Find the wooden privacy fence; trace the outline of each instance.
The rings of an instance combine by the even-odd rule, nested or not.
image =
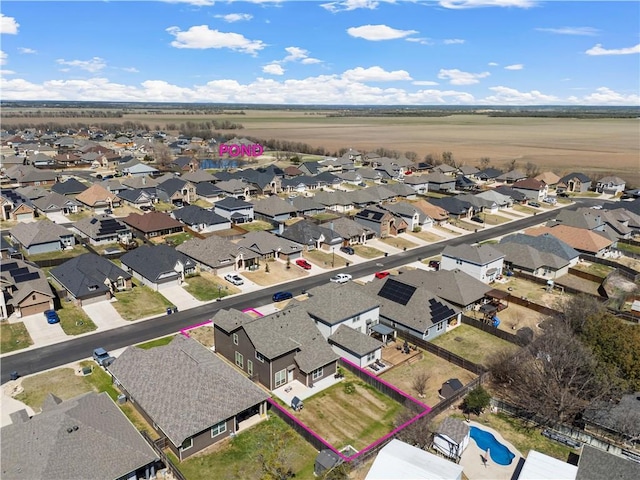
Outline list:
[[[140,433],[143,437],[156,453],[160,459],[164,464],[171,474],[176,480],[187,480],[184,476],[173,463],[167,455],[165,454],[164,449],[166,446],[167,439],[163,437],[156,440],[157,441],[152,440],[145,430],[141,430]]]
[[[518,336],[502,330],[500,330],[496,327],[494,327],[476,319],[463,315],[462,315],[461,319],[463,324],[465,324],[481,330],[511,343],[519,346],[523,346],[527,344],[526,340]]]
[[[632,268],[610,260],[602,258],[587,254],[581,254],[580,259],[594,263],[602,264],[611,267],[616,268],[618,273],[623,276],[634,282],[640,279],[640,272],[639,272]]]

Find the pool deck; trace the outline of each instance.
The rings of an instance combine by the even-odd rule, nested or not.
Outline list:
[[[467,425],[477,427],[488,432],[492,433],[499,442],[508,447],[511,452],[515,454],[515,457],[509,466],[504,466],[496,464],[486,452],[481,450],[473,439],[470,439],[469,443],[462,456],[459,464],[463,467],[465,475],[471,480],[510,480],[518,464],[519,459],[523,456],[513,445],[504,439],[500,433],[493,429],[473,421]],[[487,458],[486,466],[483,462],[481,457]]]

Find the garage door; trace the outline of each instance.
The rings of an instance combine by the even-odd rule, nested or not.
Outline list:
[[[28,221],[33,219],[33,214],[31,213],[23,213],[25,214],[20,214],[16,215],[17,222],[18,221]]]
[[[180,278],[176,278],[174,279],[168,279],[164,281],[160,282],[158,282],[157,286],[158,290],[168,287],[180,286]]]
[[[24,307],[20,309],[22,316],[32,315],[34,314],[41,313],[50,308],[49,302],[45,302],[36,304]]]

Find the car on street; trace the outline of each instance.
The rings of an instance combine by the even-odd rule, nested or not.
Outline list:
[[[351,280],[352,280],[352,276],[349,274],[340,273],[330,278],[330,281],[336,283],[345,283]]]
[[[540,208],[540,204],[536,202],[529,202],[529,205],[536,208]]]
[[[340,251],[349,255],[354,255],[355,253],[354,249],[352,247],[348,246],[344,246],[340,248]]]
[[[48,310],[44,311],[45,318],[47,319],[47,323],[51,324],[55,324],[60,322],[60,320],[58,314],[54,311],[56,310]]]
[[[243,285],[244,281],[241,277],[236,274],[229,273],[224,276],[224,280],[228,281],[234,285]]]
[[[105,349],[100,347],[93,350],[93,358],[99,366],[107,367],[115,361],[115,357],[111,356]]]
[[[471,220],[478,223],[484,223],[484,221],[481,217],[477,216],[473,216],[472,218],[471,216]]]
[[[272,301],[274,302],[278,302],[293,298],[293,294],[291,292],[283,291],[279,291],[281,292],[276,292],[272,297]]]
[[[603,209],[603,206],[598,204],[596,205],[594,205],[591,207],[590,208],[595,210],[599,210]]]
[[[386,271],[379,271],[381,272],[377,272],[374,274],[375,278],[382,279],[383,279],[390,275],[390,272]]]
[[[312,267],[312,265],[307,261],[303,259],[298,259],[297,261],[296,259],[296,264],[300,267],[306,270],[310,270]]]

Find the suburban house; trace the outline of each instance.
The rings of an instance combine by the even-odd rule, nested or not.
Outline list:
[[[313,161],[311,162],[305,162],[301,163],[298,167],[304,174],[311,175],[315,175],[319,173],[320,173],[321,164],[319,162]]]
[[[489,183],[490,182],[494,182],[503,172],[500,170],[490,167],[485,169],[484,169],[475,174],[475,177],[479,180]]]
[[[12,189],[0,189],[0,205],[2,217],[3,220],[24,221],[30,221],[36,217],[36,210],[31,201],[31,200]]]
[[[124,175],[128,176],[132,176],[143,177],[149,175],[154,175],[158,173],[158,169],[146,164],[133,160],[132,162],[128,162],[120,166],[119,169]]]
[[[122,219],[122,222],[129,226],[135,232],[142,235],[147,238],[151,238],[159,236],[175,234],[184,231],[184,225],[167,214],[162,212],[157,212],[148,212],[143,214],[133,213]]]
[[[237,245],[226,239],[215,235],[203,239],[193,238],[183,243],[176,248],[179,252],[183,253],[195,261],[200,268],[205,271],[210,271],[217,275],[222,275],[228,273],[250,268],[258,263],[260,256],[256,253],[244,247]]]
[[[407,229],[410,231],[416,231],[423,228],[431,228],[433,225],[433,220],[429,217],[421,210],[412,203],[404,201],[381,204],[380,208],[388,211],[397,217],[401,217],[408,225]]]
[[[423,213],[432,220],[434,225],[441,225],[448,222],[449,217],[449,213],[445,209],[441,207],[428,202],[424,200],[419,200],[411,204],[419,209]]]
[[[507,172],[502,174],[495,178],[496,181],[501,182],[508,184],[512,184],[527,178],[526,174],[516,169]]]
[[[395,236],[406,231],[409,225],[402,216],[396,215],[386,210],[375,207],[369,207],[360,211],[354,216],[354,220],[362,225],[366,228],[376,233],[379,238],[385,238],[389,236]]]
[[[414,189],[416,193],[425,195],[429,190],[429,180],[426,175],[411,175],[407,176],[403,179],[404,184]]]
[[[261,199],[253,201],[255,218],[259,220],[264,220],[273,224],[276,225],[285,221],[296,215],[296,209],[292,204],[274,195]]]
[[[59,182],[55,184],[51,187],[51,191],[63,195],[76,195],[86,190],[88,186],[74,178],[70,178],[63,182]]]
[[[546,171],[534,177],[537,180],[542,181],[551,189],[555,189],[557,185],[560,180],[559,176],[553,172],[549,171]]]
[[[76,196],[76,200],[82,203],[83,205],[97,213],[104,213],[104,210],[111,209],[120,205],[121,201],[116,194],[110,192],[104,187],[99,184],[93,184],[93,185]]]
[[[327,250],[341,246],[343,242],[342,237],[332,230],[324,226],[316,224],[307,220],[301,220],[285,228],[279,235],[284,238],[297,243],[303,245],[306,250],[312,250],[317,248],[321,248]]]
[[[282,170],[274,166],[270,166],[265,168],[254,169],[248,168],[234,174],[235,176],[250,185],[252,190],[258,195],[275,195],[281,191],[281,181],[283,174]]]
[[[0,263],[0,285],[2,289],[0,292],[1,300],[0,318],[5,318],[15,312],[18,317],[41,313],[46,310],[53,309],[55,297],[44,273],[38,268],[21,260],[15,259],[2,259]]]
[[[80,306],[112,298],[117,291],[128,290],[132,288],[132,275],[101,256],[92,253],[88,253],[73,258],[58,266],[54,267],[50,270],[50,275],[61,287],[65,289],[68,295]]]
[[[434,172],[424,175],[423,174],[423,179],[428,182],[428,191],[433,192],[450,192],[455,190],[456,178],[446,174],[434,171]]]
[[[152,207],[158,200],[156,194],[149,189],[128,189],[120,191],[117,195],[125,204],[136,208],[145,207]]]
[[[471,165],[463,165],[458,168],[458,173],[467,177],[473,177],[481,171],[477,168]]]
[[[252,231],[244,235],[236,244],[259,255],[261,259],[265,260],[270,259],[276,259],[293,260],[302,257],[302,245],[284,238],[265,231]]]
[[[314,200],[329,210],[344,213],[354,208],[352,197],[347,194],[347,192],[339,191],[330,192],[322,191],[315,194]],[[372,198],[370,202],[375,202]]]
[[[569,265],[569,261],[555,254],[537,250],[537,249],[530,245],[506,241],[494,246],[505,255],[504,262],[504,266],[506,270],[521,271],[542,278],[555,279],[568,273]]]
[[[227,180],[223,180],[216,182],[215,186],[223,192],[227,197],[241,199],[247,199],[257,194],[257,191],[254,186],[240,179],[234,178]],[[217,176],[224,178],[221,171]]]
[[[298,195],[293,198],[289,198],[289,203],[291,203],[295,210],[295,216],[311,216],[320,214],[325,211],[325,206],[319,203],[312,197]]]
[[[454,167],[445,163],[442,163],[442,164],[434,166],[432,170],[433,172],[455,177],[456,176],[457,168]]]
[[[182,285],[186,276],[196,273],[196,265],[193,260],[168,245],[161,244],[156,246],[142,246],[126,253],[120,259],[123,269],[130,273],[143,284],[156,291],[166,287]]]
[[[47,169],[39,169],[29,165],[14,165],[5,171],[6,176],[19,186],[43,186],[55,184],[58,180],[58,175],[55,171]]]
[[[450,416],[445,418],[436,430],[433,439],[433,448],[452,460],[457,463],[460,459],[463,453],[470,441],[470,428],[465,422],[459,419]]]
[[[503,195],[508,196],[512,199],[514,203],[524,203],[530,199],[526,194],[520,191],[508,186],[500,186],[491,190]]]
[[[380,323],[397,330],[404,331],[411,335],[424,340],[430,340],[444,333],[449,323],[460,323],[460,310],[437,296],[428,288],[420,282],[412,281],[401,276],[390,276],[380,282],[369,282],[361,287],[380,302]]]
[[[616,176],[607,176],[598,180],[596,184],[596,191],[602,193],[613,195],[621,194],[625,190],[626,186],[626,182],[622,179]]]
[[[207,210],[195,205],[188,205],[171,212],[172,217],[188,226],[194,231],[202,233],[208,233],[227,229],[231,228],[231,223],[229,219],[215,213],[213,211]]]
[[[486,191],[475,194],[475,197],[484,201],[487,202],[483,208],[483,210],[492,213],[496,213],[501,209],[508,208],[512,207],[513,203],[513,199],[506,195],[500,193],[495,190],[486,190]]]
[[[548,234],[553,236],[569,245],[577,251],[599,256],[605,256],[608,252],[614,242],[599,233],[593,231],[561,224],[558,224],[552,227],[545,226],[526,229],[524,232],[527,235],[538,236]]]
[[[176,335],[169,344],[145,350],[134,346],[128,347],[113,363],[109,368],[113,381],[160,436],[167,439],[167,445],[180,461],[242,430],[256,418],[266,418],[268,394],[213,353],[195,340],[182,335]]]
[[[466,244],[462,244],[457,246],[447,245],[442,252],[442,258],[440,268],[442,270],[450,270],[459,269],[476,279],[485,283],[490,283],[496,280],[502,273],[503,268],[504,254],[496,249],[492,246],[487,244],[476,246]]]
[[[573,210],[562,209],[554,220],[547,222],[547,226],[553,226],[559,224],[585,229],[597,232],[613,241],[615,246],[619,239],[629,239],[635,234],[637,230],[629,226],[628,220],[606,210],[596,210],[584,207]]]
[[[347,217],[340,217],[325,223],[332,231],[342,237],[344,246],[360,244],[365,244],[368,239],[375,237],[375,233],[372,229],[367,228],[358,222]]]
[[[196,191],[195,186],[193,183],[185,181],[179,178],[171,178],[157,185],[156,188],[157,195],[159,200],[165,202],[172,204],[188,204],[196,200]]]
[[[245,372],[251,378],[255,378],[269,390],[273,390],[296,380],[307,387],[312,387],[314,382],[335,375],[339,356],[334,352],[309,315],[302,306],[293,306],[272,314],[257,318],[252,317],[237,310],[220,310],[213,316],[214,338],[217,352]]]
[[[61,226],[48,220],[42,220],[42,221],[26,223],[19,223],[9,231],[12,242],[14,246],[20,245],[26,252],[29,255],[59,251],[63,250],[68,247],[70,248],[75,245],[75,238],[72,232]]]
[[[49,192],[46,196],[33,200],[32,204],[35,206],[38,212],[45,214],[57,212],[61,212],[65,215],[72,213],[78,213],[81,209],[81,204],[72,197],[53,192]]]
[[[201,182],[196,184],[196,195],[200,198],[209,202],[215,202],[224,198],[224,194],[222,190],[213,184],[208,182]]]
[[[560,257],[562,260],[567,262],[570,268],[578,263],[580,253],[563,241],[550,234],[544,234],[539,236],[535,236],[522,234],[513,234],[502,238],[496,248],[502,251],[500,246],[507,243],[516,243],[530,246],[542,254],[549,254]],[[507,263],[507,259],[505,256],[505,263]]]
[[[476,208],[469,202],[456,197],[445,197],[441,198],[433,198],[428,202],[442,208],[448,213],[449,218],[459,218],[457,219],[470,218],[476,212]]]
[[[254,207],[251,203],[232,197],[227,197],[214,203],[214,212],[219,215],[229,220],[234,224],[252,222],[254,219]]]
[[[618,441],[637,445],[640,441],[629,426],[636,424],[640,418],[640,411],[638,407],[640,403],[640,392],[633,392],[621,396],[618,401],[594,401],[587,408],[584,414],[583,419],[585,423],[585,431],[617,439]]]
[[[117,219],[106,214],[99,215],[82,219],[76,222],[72,225],[71,230],[76,232],[83,238],[88,239],[91,245],[102,245],[114,243],[119,243],[128,244],[132,240],[133,236],[129,227]]]
[[[565,192],[580,193],[587,192],[591,186],[591,180],[586,174],[573,172],[562,177],[559,181],[556,187],[556,191],[559,193]]]
[[[49,478],[81,479],[89,476],[96,479],[145,479],[156,478],[157,470],[163,467],[155,452],[107,393],[90,392],[64,401],[50,393],[45,398],[41,413],[30,417],[25,409],[11,414],[12,422],[0,430],[3,440],[0,447],[2,458],[2,477],[7,480]],[[33,455],[34,440],[37,440],[37,455]],[[61,452],[73,452],[71,457]]]
[[[217,177],[208,172],[204,170],[193,170],[195,171],[190,171],[182,175],[181,178],[186,181],[190,182],[196,185],[196,186],[201,183],[209,183],[213,184],[217,181]]]
[[[577,476],[578,467],[572,464],[538,452],[534,450],[530,450],[527,455],[518,476],[517,480],[575,480]]]
[[[0,257],[1,259],[5,259],[10,258],[11,254],[11,253],[16,251],[14,247],[12,245],[5,237],[6,236],[0,236]]]
[[[547,196],[548,192],[548,186],[543,182],[539,180],[532,178],[527,178],[513,183],[512,188],[526,195],[529,200],[537,201],[541,201]]]

